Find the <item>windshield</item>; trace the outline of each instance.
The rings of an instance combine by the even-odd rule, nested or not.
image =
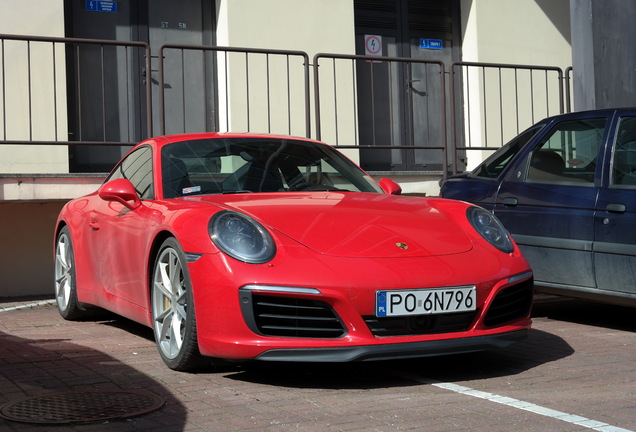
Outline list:
[[[173,143],[162,148],[162,169],[164,198],[171,198],[183,196],[206,194],[264,192],[309,191],[334,191],[383,192],[375,182],[354,164],[335,150],[327,146],[299,140],[258,138],[214,138]]]

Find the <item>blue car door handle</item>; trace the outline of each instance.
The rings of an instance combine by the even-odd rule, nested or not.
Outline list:
[[[508,197],[503,200],[503,205],[506,206],[517,206],[518,203],[518,199],[513,197]]]
[[[625,213],[626,211],[626,207],[624,204],[616,203],[611,203],[607,205],[606,210],[607,212],[614,213]]]

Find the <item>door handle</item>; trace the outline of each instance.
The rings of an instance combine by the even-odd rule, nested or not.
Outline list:
[[[100,227],[99,224],[97,217],[95,214],[91,214],[89,217],[89,225],[92,230],[99,230]]]
[[[508,197],[503,200],[503,205],[506,206],[517,206],[518,204],[518,199],[514,197]]]
[[[611,203],[607,205],[606,210],[607,212],[612,213],[625,213],[626,211],[626,207],[624,204],[618,203]]]

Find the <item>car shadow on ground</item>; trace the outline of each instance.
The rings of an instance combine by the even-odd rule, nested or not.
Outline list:
[[[623,331],[636,332],[636,321],[633,316],[636,312],[636,308],[611,304],[561,297],[540,295],[535,303],[533,307],[533,316],[574,323]]]
[[[532,328],[527,339],[502,350],[404,360],[340,364],[305,364],[297,363],[283,364],[254,362],[234,371],[227,371],[227,377],[231,379],[278,386],[336,389],[347,388],[370,389],[391,386],[404,386],[420,384],[407,376],[416,376],[435,381],[452,382],[463,382],[516,375],[541,365],[568,357],[574,353],[573,349],[562,337]],[[533,308],[532,317],[626,331],[636,331],[636,322],[633,318],[635,308],[574,299],[540,295]]]
[[[158,424],[163,424],[166,431],[181,431],[185,428],[187,413],[185,407],[163,385],[132,367],[102,352],[61,339],[27,339],[0,332],[0,405],[0,414],[5,414],[9,406],[30,398],[50,399],[54,400],[68,394],[88,392],[114,396],[132,394],[148,395],[164,403],[158,410],[144,412],[141,406],[139,413],[127,418],[115,418],[109,422],[89,426],[90,430],[142,430],[156,428]],[[36,411],[22,421],[10,415],[0,415],[0,430],[22,427],[30,423],[39,427],[46,426],[47,412]],[[59,412],[50,414],[56,416],[55,427],[66,423]],[[72,420],[67,424],[78,424]]]
[[[409,376],[416,376],[434,381],[455,382],[515,375],[542,364],[558,360],[571,355],[574,351],[563,339],[549,333],[534,329],[529,332],[528,338],[506,349],[491,351],[409,359],[337,364],[333,363],[276,363],[255,362],[246,364],[234,371],[227,371],[226,378],[262,384],[298,388],[351,389],[366,389],[420,385]]]
[[[212,366],[196,372],[201,375],[220,374],[229,379],[267,385],[295,388],[352,389],[366,389],[420,385],[407,375],[416,376],[435,381],[452,382],[462,382],[500,377],[513,376],[541,365],[570,356],[574,351],[566,341],[556,335],[533,328],[526,339],[506,349],[491,351],[412,359],[353,363],[300,363],[254,362]],[[533,317],[550,319],[631,331],[636,331],[636,325],[633,321],[633,308],[609,305],[557,297],[541,298],[533,308]],[[102,324],[122,329],[144,339],[153,340],[152,329],[113,315],[103,317]]]
[[[269,362],[221,363],[196,371],[199,375],[220,374],[229,379],[275,386],[302,388],[348,389],[366,389],[418,385],[411,379],[405,378],[403,374],[414,374],[435,380],[454,382],[514,375],[542,364],[561,359],[572,354],[573,350],[564,340],[557,336],[540,330],[532,329],[526,339],[506,349],[462,354],[399,360],[343,363]],[[104,316],[101,324],[117,328],[150,341],[154,341],[152,330],[146,327],[113,314]]]

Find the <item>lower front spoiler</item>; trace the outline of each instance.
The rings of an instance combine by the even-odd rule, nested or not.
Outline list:
[[[417,342],[330,348],[315,348],[275,349],[267,351],[257,356],[254,360],[289,362],[338,362],[371,361],[423,357],[483,351],[492,349],[505,348],[528,337],[528,329],[524,329],[508,333],[492,335],[442,340]]]

